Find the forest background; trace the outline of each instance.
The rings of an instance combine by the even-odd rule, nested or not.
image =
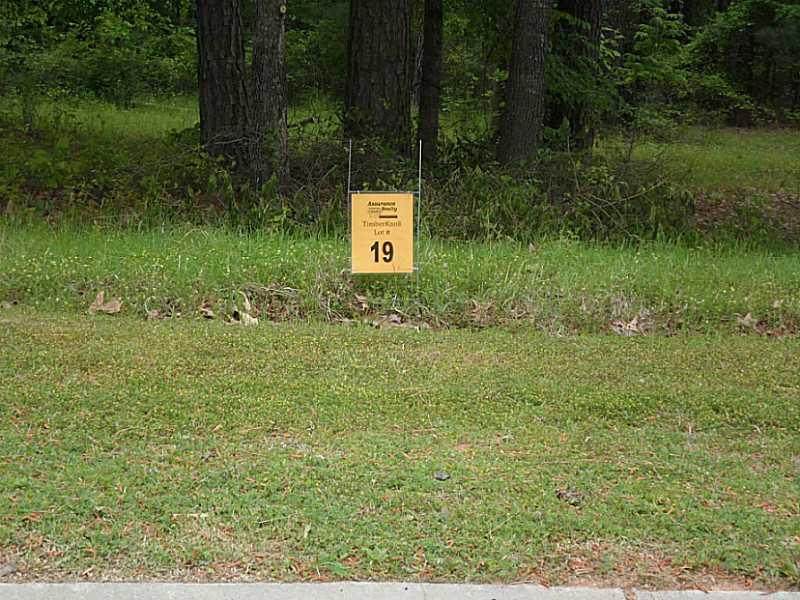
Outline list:
[[[0,170],[0,201],[6,213],[91,219],[101,214],[134,222],[223,222],[237,228],[340,233],[346,228],[347,142],[355,139],[354,186],[369,189],[416,189],[415,141],[425,140],[425,230],[437,238],[531,240],[543,234],[566,234],[591,239],[710,238],[766,239],[793,244],[797,239],[798,164],[791,156],[791,130],[800,120],[800,3],[793,0],[608,1],[512,2],[382,0],[265,2],[25,1],[0,6],[0,133],[6,151]],[[209,66],[230,41],[232,70],[211,72]],[[782,157],[776,164],[757,164],[767,153]],[[743,160],[740,139],[754,148]],[[708,145],[717,146],[716,161],[709,159]],[[250,140],[238,147],[225,138]]]

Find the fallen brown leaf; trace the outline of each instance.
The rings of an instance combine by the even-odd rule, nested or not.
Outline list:
[[[229,324],[246,326],[256,326],[259,324],[259,320],[246,312],[237,310],[239,308],[234,307]]]
[[[243,298],[243,312],[248,314],[252,312],[252,307],[249,299],[246,294],[243,293],[245,292],[239,292],[242,294]]]
[[[377,328],[398,327],[403,326],[402,318],[398,315],[393,313],[386,315],[382,316],[372,322],[372,326]]]
[[[737,322],[741,327],[748,328],[753,328],[757,321],[753,318],[752,314],[748,312],[744,317],[737,317]]]
[[[638,316],[636,316],[631,321],[627,322],[620,320],[613,321],[611,325],[612,330],[619,335],[626,336],[642,335],[646,333],[647,329],[646,325],[641,322]]]
[[[105,300],[104,291],[101,290],[97,295],[93,303],[90,305],[89,310],[90,314],[95,314],[99,312],[107,314],[116,314],[120,312],[122,307],[122,301],[118,298],[113,298],[106,303]]]
[[[202,305],[199,307],[199,311],[202,316],[206,319],[214,319],[215,315],[212,308],[212,304],[208,301],[204,301]]]
[[[355,294],[355,298],[357,307],[360,312],[367,312],[369,309],[369,305],[367,299],[367,297],[359,294]]]
[[[242,325],[246,327],[251,326],[256,326],[259,324],[259,320],[247,313],[242,313],[241,317],[241,321]]]

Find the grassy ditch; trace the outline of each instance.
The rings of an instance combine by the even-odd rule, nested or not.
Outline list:
[[[275,234],[237,234],[225,229],[178,228],[137,232],[110,228],[51,228],[44,225],[19,225],[8,221],[0,226],[0,301],[35,308],[86,312],[98,292],[121,299],[123,315],[198,318],[203,306],[225,319],[247,296],[259,318],[276,321],[308,319],[338,322],[373,321],[389,316],[406,324],[439,327],[480,327],[517,323],[559,334],[612,331],[630,334],[722,331],[794,334],[800,321],[800,273],[795,252],[726,245],[691,248],[678,244],[654,243],[624,247],[558,239],[527,245],[512,243],[446,243],[423,239],[420,248],[421,269],[417,275],[384,278],[354,277],[348,273],[348,243],[334,238],[292,237]]]
[[[294,323],[242,329],[217,322],[178,320],[145,323],[122,316],[43,314],[19,306],[0,312],[0,561],[17,565],[16,579],[142,579],[251,580],[412,579],[436,581],[534,581],[547,584],[752,586],[783,589],[800,584],[800,462],[800,355],[793,340],[737,336],[654,337],[634,339],[600,336],[560,339],[530,331],[436,332]]]

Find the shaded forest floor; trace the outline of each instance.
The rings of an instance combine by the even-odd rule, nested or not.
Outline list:
[[[436,236],[454,228],[460,238],[523,237],[544,233],[558,234],[565,228],[584,236],[651,237],[661,231],[674,236],[778,240],[795,244],[800,237],[800,139],[794,130],[713,128],[674,125],[656,135],[601,131],[593,158],[555,152],[532,170],[507,178],[491,164],[492,153],[487,141],[490,116],[466,111],[443,116],[442,169],[425,173],[427,209],[423,218]],[[258,200],[256,214],[237,205],[224,172],[198,155],[197,99],[179,96],[141,101],[135,108],[125,109],[89,99],[59,101],[0,98],[0,139],[7,159],[0,166],[0,211],[16,214],[27,209],[46,218],[62,219],[65,214],[85,219],[114,218],[123,223],[158,223],[171,219],[201,222],[232,220],[260,228],[293,226],[325,232],[340,231],[347,221],[342,216],[347,157],[336,105],[322,97],[291,109],[292,175],[282,204],[270,198]],[[353,177],[355,185],[416,188],[416,166],[382,156],[368,143],[356,148]]]

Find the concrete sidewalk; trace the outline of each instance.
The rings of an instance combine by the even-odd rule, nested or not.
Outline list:
[[[168,583],[50,584],[35,583],[31,584],[0,584],[0,600],[415,600],[626,600],[622,589],[562,588],[547,588],[530,585],[500,586],[455,584],[371,583],[291,584],[184,584]],[[689,591],[657,592],[635,591],[636,600],[800,600],[800,592],[778,592],[770,595],[760,592],[711,592]]]

